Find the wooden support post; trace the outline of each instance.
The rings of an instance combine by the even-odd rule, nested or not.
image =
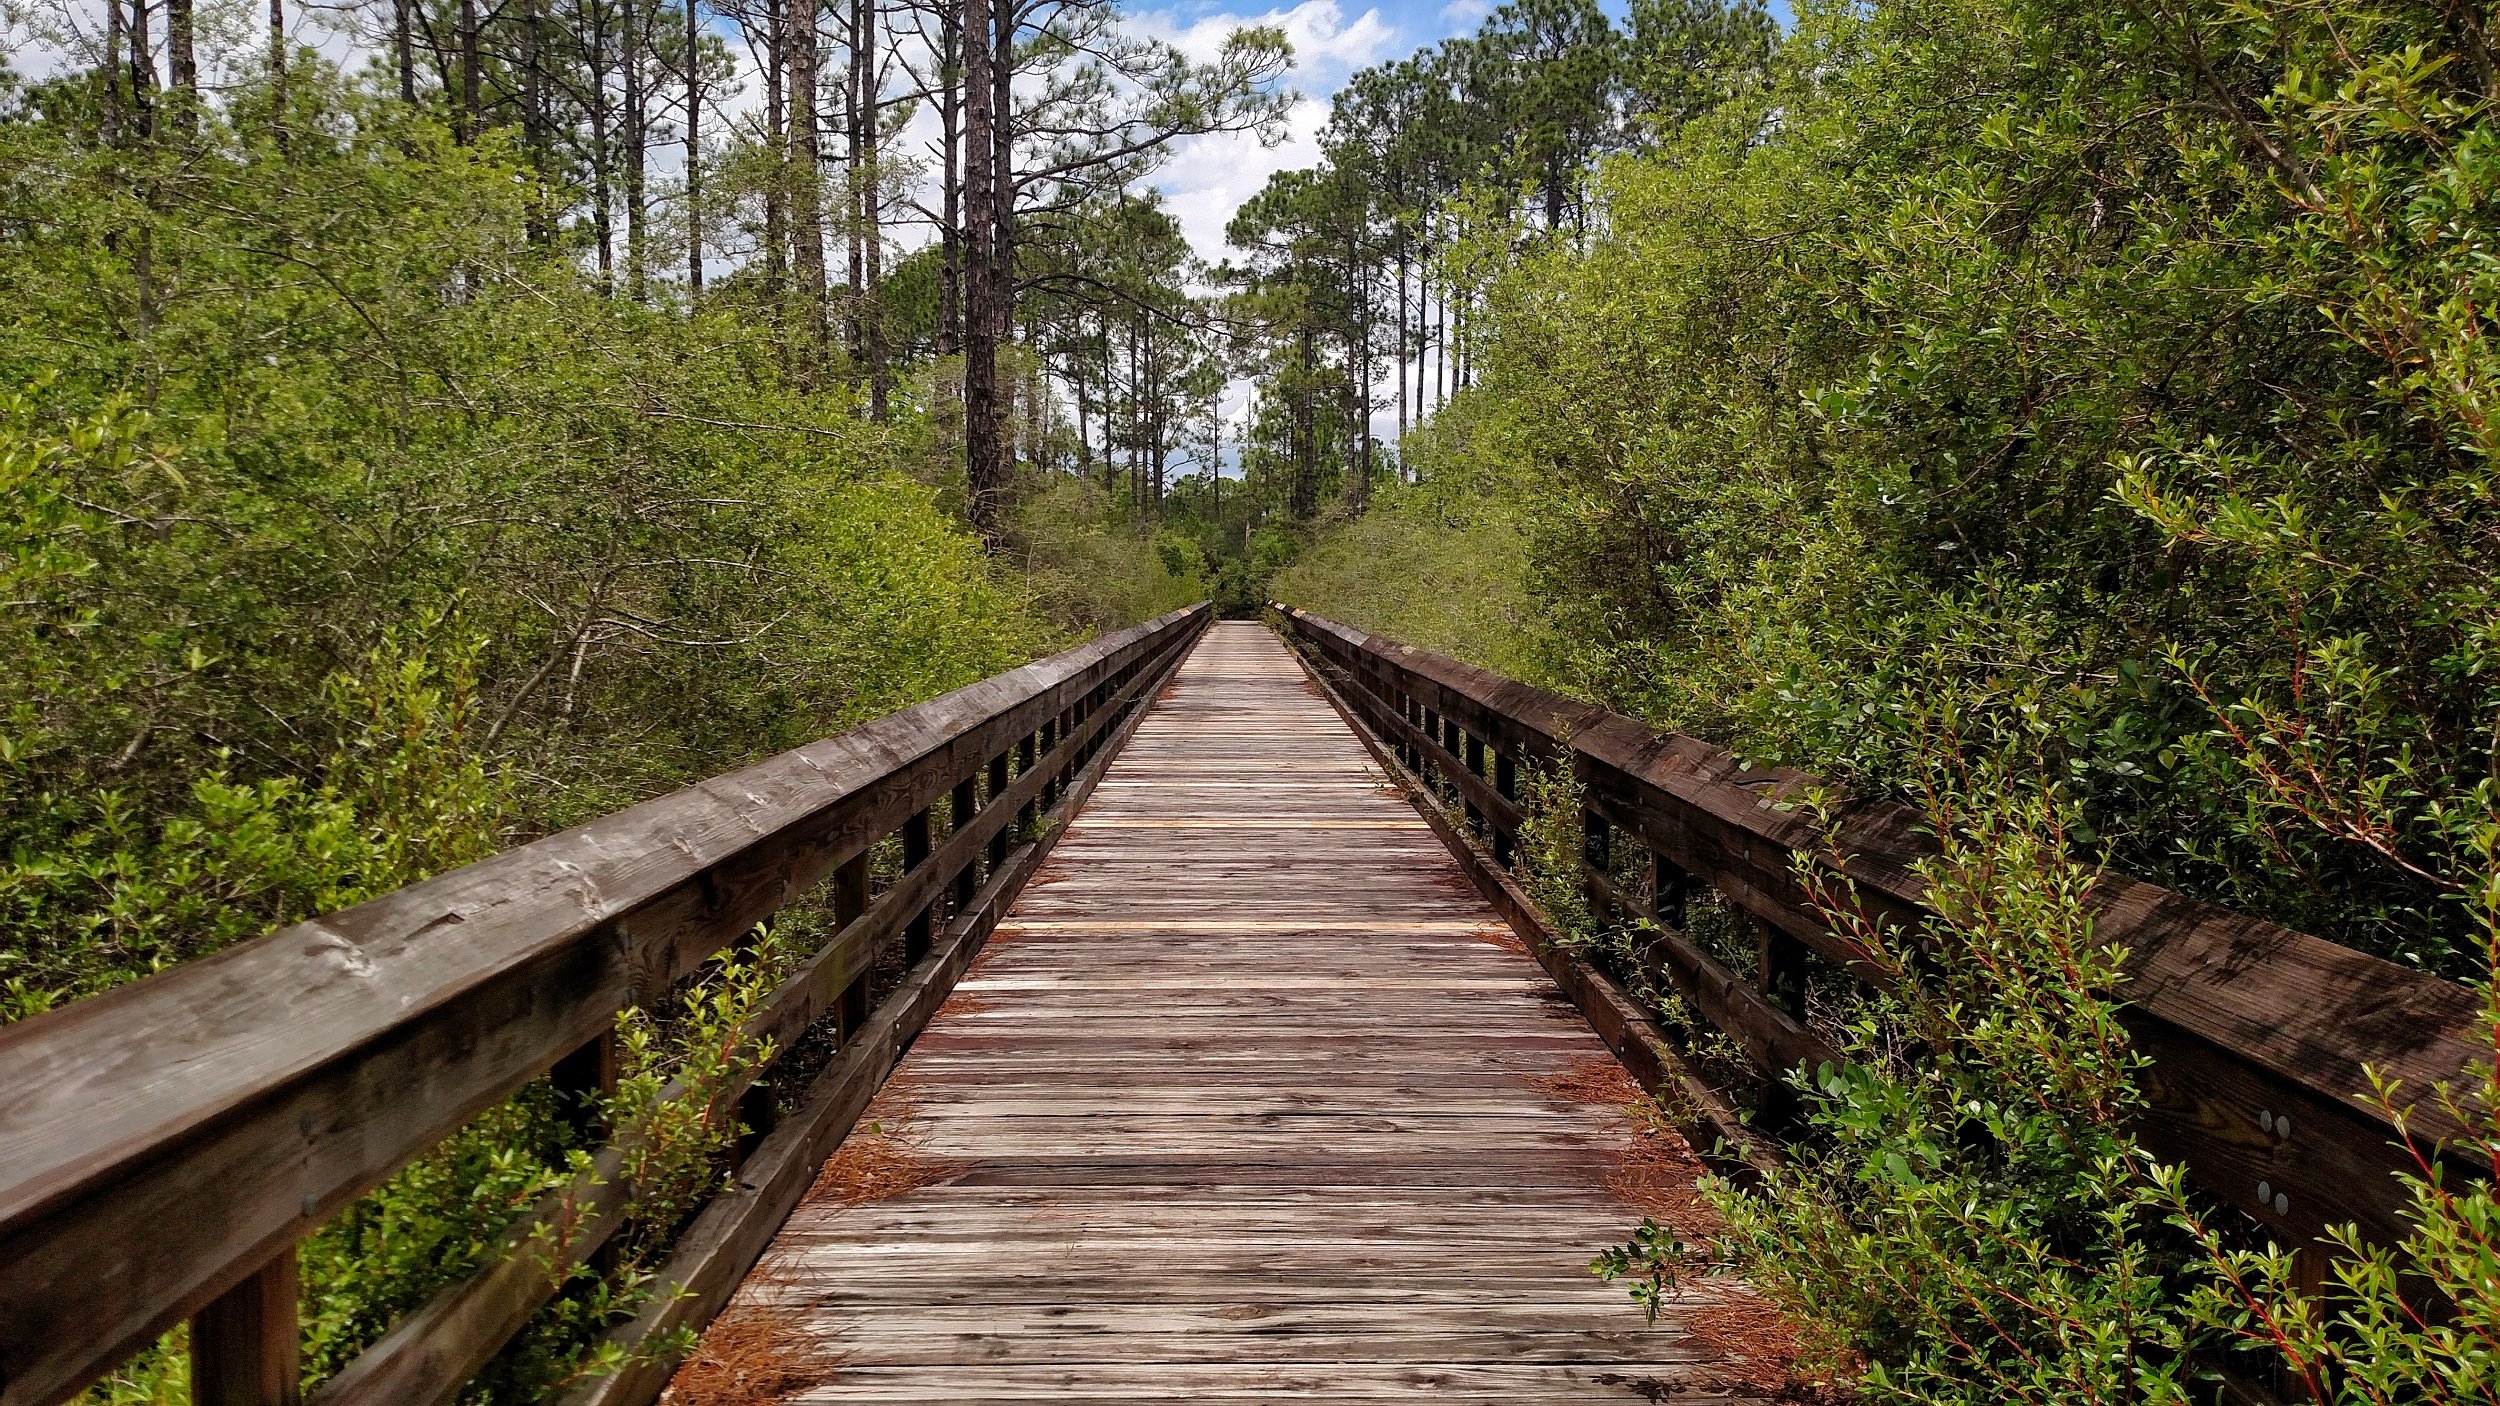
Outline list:
[[[1054,749],[1061,735],[1059,719],[1055,718],[1042,725],[1037,737],[1037,752],[1046,756]],[[1038,805],[1041,810],[1047,810],[1055,806],[1058,795],[1058,778],[1055,769],[1041,789]]]
[[[768,1073],[751,1083],[741,1092],[737,1105],[737,1118],[742,1131],[731,1151],[731,1168],[733,1172],[740,1168],[777,1126],[781,1109]]]
[[[1518,799],[1515,762],[1511,756],[1497,751],[1494,755],[1494,785],[1497,792],[1515,805]],[[1496,863],[1506,869],[1513,867],[1515,859],[1515,835],[1497,826],[1493,840],[1493,852]]]
[[[1687,905],[1692,886],[1691,876],[1679,865],[1652,850],[1650,854],[1650,874],[1653,911],[1660,926],[1681,931],[1687,927]]]
[[[1003,753],[989,761],[987,786],[988,798],[986,805],[995,805],[1002,799],[1010,784],[1008,757]],[[991,873],[1003,862],[1011,843],[1009,827],[1003,825],[991,837],[986,851]]]
[[[977,812],[976,779],[968,776],[954,787],[950,799],[950,834],[959,833],[971,824]],[[971,905],[980,878],[977,858],[967,861],[955,877],[952,888],[953,911],[960,912]]]
[[[301,1400],[298,1255],[291,1245],[273,1260],[201,1309],[190,1325],[191,1399],[195,1406],[293,1406]]]
[[[1019,778],[1032,771],[1036,764],[1037,750],[1035,734],[1028,734],[1016,745],[1017,774]],[[1019,834],[1029,833],[1037,819],[1039,812],[1036,800],[1029,800],[1018,810],[1017,827]]]
[[[1484,746],[1480,739],[1461,731],[1461,756],[1467,771],[1481,778],[1485,773]],[[1486,832],[1487,819],[1480,807],[1471,800],[1465,805],[1465,815],[1470,828],[1480,835]]]
[[[1792,1016],[1802,1019],[1806,1009],[1807,947],[1798,939],[1766,922],[1756,919],[1757,959],[1755,976],[1757,989],[1769,1000]]]
[[[577,1147],[594,1147],[606,1132],[604,1101],[616,1088],[618,1069],[613,1027],[557,1060],[549,1071],[560,1116],[573,1128]]]
[[[907,819],[901,831],[903,851],[902,860],[903,872],[910,874],[926,863],[932,850],[931,821],[928,811],[922,810]],[[907,963],[915,963],[928,951],[931,940],[931,911],[937,900],[932,900],[931,906],[924,908],[910,919],[904,930],[904,958]]]
[[[836,931],[840,931],[865,914],[869,905],[870,857],[865,851],[837,870],[832,881]],[[838,1039],[846,1044],[869,1017],[871,973],[863,972],[846,988],[837,1002],[835,1014]]]
[[[1611,827],[1608,821],[1593,811],[1583,810],[1583,843],[1587,905],[1592,922],[1601,926],[1611,923],[1615,919],[1602,878],[1611,882]]]

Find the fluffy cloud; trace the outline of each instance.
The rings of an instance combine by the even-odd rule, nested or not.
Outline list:
[[[1354,71],[1389,58],[1401,43],[1401,34],[1372,7],[1349,19],[1338,0],[1304,0],[1290,9],[1272,9],[1263,13],[1185,12],[1169,9],[1136,12],[1129,20],[1137,31],[1167,40],[1196,57],[1211,56],[1231,31],[1252,24],[1282,28],[1294,48],[1294,65],[1289,81],[1300,95],[1288,114],[1286,138],[1276,146],[1263,146],[1255,137],[1237,133],[1182,142],[1155,181],[1197,253],[1213,261],[1224,254],[1223,230],[1235,209],[1260,189],[1274,172],[1312,165],[1319,159],[1317,137],[1329,114],[1327,99]]]

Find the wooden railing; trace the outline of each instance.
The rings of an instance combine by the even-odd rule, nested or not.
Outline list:
[[[744,1029],[748,1049],[789,1050],[798,1034],[830,1016],[840,1050],[804,1090],[777,1102],[751,1068],[704,1096],[753,1130],[732,1186],[709,1202],[674,1245],[640,1316],[615,1334],[629,1349],[709,1321],[977,949],[1160,685],[1212,617],[1203,604],[973,685],[890,717],[0,1031],[0,1406],[48,1406],[71,1395],[186,1318],[199,1406],[265,1406],[298,1396],[297,1245],[338,1211],[529,1081],[550,1076],[579,1095],[615,1078],[612,1035],[620,1010],[648,1004],[787,905],[829,880],[835,933],[767,996]],[[406,1318],[317,1392],[323,1405],[448,1402],[558,1288],[556,1266],[585,1263],[617,1232],[630,1193],[620,1136],[596,1153],[592,1171],[516,1220],[495,1258]],[[666,1381],[666,1354],[641,1353],[566,1398],[583,1406],[649,1401]],[[872,1011],[871,968],[897,943],[909,968]],[[900,875],[872,895],[870,852],[899,836]]]
[[[1591,905],[1652,920],[1641,978],[1677,992],[1769,1077],[1836,1058],[1831,1046],[1799,1018],[1809,967],[1828,962],[1871,975],[1810,894],[1804,866],[1840,878],[1867,915],[1914,925],[1927,915],[1914,865],[1937,850],[1917,813],[1881,800],[1843,807],[1830,833],[1781,803],[1814,781],[1800,772],[1744,767],[1727,751],[1431,653],[1281,605],[1284,632],[1389,768],[1416,791],[1448,794],[1458,823],[1421,804],[1495,906],[1532,925],[1536,918],[1511,873],[1521,820],[1520,769],[1571,766],[1584,797]],[[2429,1093],[2443,1079],[2471,1089],[2470,1069],[2492,1056],[2477,1040],[2477,999],[2469,989],[2112,872],[2092,892],[2096,938],[2128,949],[2125,1022],[2149,1060],[2147,1145],[2184,1165],[2205,1189],[2296,1243],[2312,1243],[2327,1225],[2350,1221],[2382,1243],[2404,1233],[2405,1192],[2392,1173],[2413,1166],[2387,1116],[2370,1100],[2372,1068],[2421,1100],[2409,1119],[2416,1141],[2433,1145],[2461,1131]],[[1614,981],[1563,954],[1540,953],[1622,1055],[1759,1164],[1777,1151],[1736,1120],[1726,1098],[1663,1047],[1661,1034]],[[1685,906],[1706,885],[1759,926],[1753,971],[1734,970],[1684,932]]]

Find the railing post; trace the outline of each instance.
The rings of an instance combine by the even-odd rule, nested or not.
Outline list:
[[[1019,779],[1034,769],[1037,757],[1036,734],[1028,733],[1018,742],[1016,751],[1017,773]],[[1019,809],[1017,815],[1017,829],[1020,834],[1029,832],[1036,822],[1039,813],[1038,798],[1027,800]]]
[[[1766,921],[1756,918],[1757,947],[1756,986],[1766,998],[1792,1016],[1803,1019],[1806,1003],[1807,948],[1798,939]]]
[[[1606,819],[1593,811],[1584,809],[1582,814],[1585,893],[1590,917],[1593,923],[1602,926],[1611,922],[1614,918],[1606,884],[1612,879],[1611,862],[1612,855],[1611,826]]]
[[[988,762],[987,805],[996,805],[1002,801],[1010,785],[1008,755],[1003,752]],[[1011,843],[1010,826],[1002,824],[992,835],[987,848],[988,861],[992,874],[1003,863]]]
[[[1062,734],[1060,721],[1057,716],[1042,725],[1037,735],[1037,749],[1040,754],[1047,755],[1053,750]],[[1055,806],[1058,795],[1058,777],[1055,768],[1043,783],[1037,804],[1040,809],[1045,811]]]
[[[191,1399],[195,1406],[293,1406],[300,1401],[301,1375],[298,1306],[300,1293],[297,1249],[291,1245],[273,1260],[204,1307],[190,1322]]]
[[[977,811],[976,782],[973,776],[967,776],[954,787],[950,799],[950,834],[960,833],[971,824]],[[952,888],[954,911],[960,912],[969,907],[977,890],[979,861],[977,855],[966,861],[955,877]]]
[[[1472,734],[1461,731],[1462,761],[1468,772],[1480,779],[1486,774],[1484,742]],[[1488,823],[1485,812],[1471,799],[1465,806],[1465,813],[1471,829],[1481,835],[1488,831]]]
[[[905,876],[914,873],[928,860],[932,849],[930,814],[923,809],[907,819],[902,829],[902,866]],[[904,957],[907,964],[916,963],[929,949],[931,942],[931,912],[941,900],[934,897],[911,918],[904,930]]]
[[[605,1131],[604,1099],[615,1091],[618,1074],[614,1026],[557,1060],[549,1072],[560,1115],[574,1130],[581,1146],[593,1146]]]
[[[1506,753],[1495,751],[1493,786],[1501,796],[1515,806],[1518,802],[1515,760]],[[1493,851],[1495,862],[1505,869],[1512,868],[1515,858],[1515,836],[1508,830],[1496,825],[1493,837]]]
[[[836,932],[841,931],[866,913],[870,897],[870,855],[864,851],[836,871],[832,882]],[[864,971],[845,988],[837,1003],[836,1024],[838,1039],[846,1044],[869,1018],[871,972]]]
[[[1653,915],[1660,926],[1681,931],[1687,927],[1687,903],[1691,888],[1691,876],[1679,865],[1653,850],[1649,856]]]

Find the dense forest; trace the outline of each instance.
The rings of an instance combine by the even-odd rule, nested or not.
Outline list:
[[[2475,0],[1803,0],[1777,19],[1756,0],[1512,0],[1471,33],[1354,76],[1334,94],[1314,165],[1274,176],[1201,258],[1153,178],[1183,142],[1285,136],[1291,48],[1260,23],[1193,54],[1103,0],[407,0],[335,7],[109,0],[8,14],[29,50],[0,69],[0,916],[0,1023],[22,1018],[945,691],[1101,631],[1209,595],[1235,615],[1281,599],[1924,809],[1943,843],[1931,998],[1818,989],[1811,1017],[1854,1061],[1797,1085],[1794,1171],[1764,1187],[1714,1186],[1718,1233],[1645,1225],[1609,1273],[1743,1272],[1800,1324],[1814,1371],[1882,1400],[2210,1400],[2222,1365],[2321,1400],[2500,1401],[2500,1254],[2493,1088],[2455,1091],[2479,1140],[2424,1168],[2414,1241],[2352,1251],[2329,1275],[2218,1220],[2128,1130],[2144,1064],[2123,1033],[2123,956],[2095,943],[2082,894],[2102,863],[2488,991],[2500,953],[2500,590],[2490,309],[2500,295],[2500,48]],[[526,1093],[369,1197],[305,1252],[309,1374],[316,1380],[484,1254],[508,1215],[582,1156],[559,1109]],[[528,1402],[589,1371],[681,1206],[662,1200],[470,1393]],[[622,1099],[682,1069],[757,975],[733,963],[635,1040]],[[172,1340],[94,1391],[95,1401],[187,1401]]]

